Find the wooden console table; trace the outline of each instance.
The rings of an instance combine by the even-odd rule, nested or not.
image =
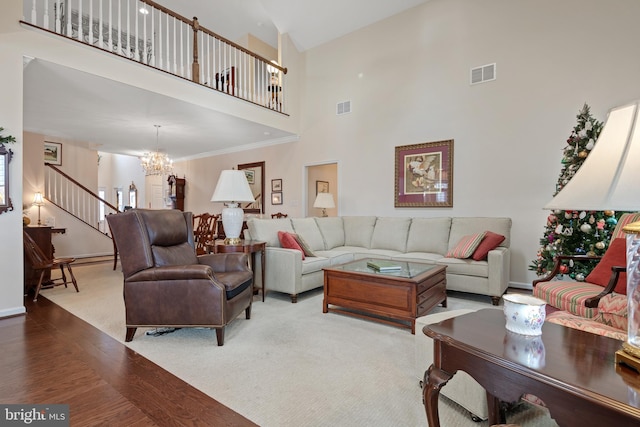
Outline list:
[[[251,268],[254,273],[254,287],[256,286],[255,279],[255,254],[260,251],[261,255],[261,284],[262,300],[264,303],[265,297],[265,266],[266,246],[266,242],[262,241],[248,240],[242,240],[240,244],[236,245],[230,245],[224,244],[224,240],[217,240],[206,244],[208,251],[212,253],[245,253],[250,254]]]
[[[434,363],[425,374],[423,389],[428,424],[432,427],[439,427],[438,400],[440,390],[458,370],[464,370],[487,390],[489,425],[505,422],[500,411],[499,401],[517,402],[524,393],[533,394],[542,400],[550,411],[550,415],[561,426],[621,426],[640,425],[640,383],[635,372],[614,362],[615,351],[621,348],[622,341],[546,322],[542,328],[543,360],[538,360],[535,367],[530,367],[513,355],[512,346],[520,336],[506,331],[503,311],[494,309],[485,309],[424,327],[423,332],[434,340]]]

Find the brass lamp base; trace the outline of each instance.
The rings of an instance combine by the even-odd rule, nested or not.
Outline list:
[[[224,244],[227,245],[240,245],[242,241],[242,239],[240,238],[225,238],[224,240]]]
[[[623,348],[615,352],[615,360],[616,364],[621,363],[626,365],[640,373],[640,350],[632,346],[625,342],[622,345]]]

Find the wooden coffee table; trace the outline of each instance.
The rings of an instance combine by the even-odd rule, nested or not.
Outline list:
[[[366,266],[371,259],[361,259],[352,262],[324,269],[324,290],[323,313],[336,312],[394,325],[410,328],[412,333],[415,333],[415,319],[425,314],[440,303],[446,308],[446,266],[435,265],[413,262],[393,261],[401,266],[401,271],[378,272]]]
[[[621,341],[551,323],[545,323],[540,337],[542,358],[533,361],[516,355],[512,346],[522,345],[522,336],[506,331],[503,311],[494,309],[485,309],[463,315],[424,327],[423,332],[434,340],[434,363],[425,374],[423,391],[428,423],[430,427],[439,427],[438,398],[440,390],[459,369],[470,375],[487,390],[489,425],[505,422],[500,411],[500,401],[516,403],[524,393],[533,394],[543,401],[550,411],[550,416],[561,426],[621,426],[640,425],[640,376],[630,369],[615,363],[615,351],[621,348]]]

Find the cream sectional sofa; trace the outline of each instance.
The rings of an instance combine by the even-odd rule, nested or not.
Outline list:
[[[377,258],[447,265],[447,289],[490,296],[496,306],[508,286],[510,265],[510,240],[511,218],[471,217],[443,217],[431,218],[413,217],[342,216],[344,217],[263,219],[251,218],[244,237],[267,242],[265,284],[267,290],[290,294],[292,302],[296,302],[298,294],[323,286],[324,275],[323,268],[363,258]],[[505,240],[495,249],[489,252],[487,261],[477,261],[466,259],[446,258],[447,251],[456,245],[463,236],[487,230],[506,236]],[[299,251],[282,248],[278,239],[278,231],[296,233],[304,239],[316,255],[303,260]],[[257,284],[261,279],[261,271],[257,269]]]

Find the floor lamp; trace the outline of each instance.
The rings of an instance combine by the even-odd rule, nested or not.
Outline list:
[[[223,202],[226,206],[222,211],[222,222],[225,233],[225,238],[224,243],[228,245],[238,245],[241,241],[240,237],[244,216],[244,210],[238,206],[239,202],[256,202],[243,170],[223,170],[221,173],[215,189],[211,199],[212,202]]]
[[[638,191],[640,180],[640,100],[615,108],[610,111],[605,125],[594,147],[576,174],[544,208],[550,209],[573,210],[597,210],[640,211],[640,195]],[[616,352],[616,362],[625,364],[640,372],[640,222],[629,224],[622,229],[626,232],[627,270],[628,335],[621,351]]]

